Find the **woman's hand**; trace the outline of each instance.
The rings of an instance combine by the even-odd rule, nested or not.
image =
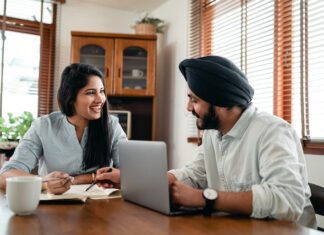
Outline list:
[[[96,180],[98,183],[96,184],[100,187],[109,188],[115,187],[113,188],[120,188],[120,170],[115,168],[109,167],[105,167],[97,170],[96,175]]]
[[[43,178],[44,185],[47,192],[54,194],[61,194],[65,192],[70,189],[70,187],[73,181],[73,177],[69,176],[67,173],[56,171],[53,172],[49,174],[44,177]]]

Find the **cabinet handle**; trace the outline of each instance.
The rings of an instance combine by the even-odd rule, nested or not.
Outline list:
[[[107,66],[106,71],[106,77],[109,78],[109,68]]]
[[[119,68],[118,73],[118,77],[121,78],[121,68]]]

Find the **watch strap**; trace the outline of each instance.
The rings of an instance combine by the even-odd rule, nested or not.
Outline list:
[[[214,209],[214,206],[215,200],[210,200],[205,198],[205,205],[203,209],[203,214],[207,216],[210,216]]]

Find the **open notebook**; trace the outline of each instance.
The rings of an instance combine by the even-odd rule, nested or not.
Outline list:
[[[121,193],[119,189],[113,188],[101,188],[96,185],[95,185],[87,191],[84,191],[91,185],[89,184],[83,184],[79,185],[72,185],[70,189],[64,193],[60,195],[56,195],[44,192],[41,194],[40,201],[53,201],[57,200],[76,201],[85,202],[88,198],[93,199],[104,199],[119,198],[121,197]]]

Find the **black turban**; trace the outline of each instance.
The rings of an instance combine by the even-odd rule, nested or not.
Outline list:
[[[179,69],[187,81],[189,88],[200,98],[213,105],[223,107],[232,107],[236,105],[245,106],[250,103],[253,97],[254,91],[250,85],[245,75],[228,59],[218,56],[208,56],[195,59],[187,59],[182,61],[179,65]]]

